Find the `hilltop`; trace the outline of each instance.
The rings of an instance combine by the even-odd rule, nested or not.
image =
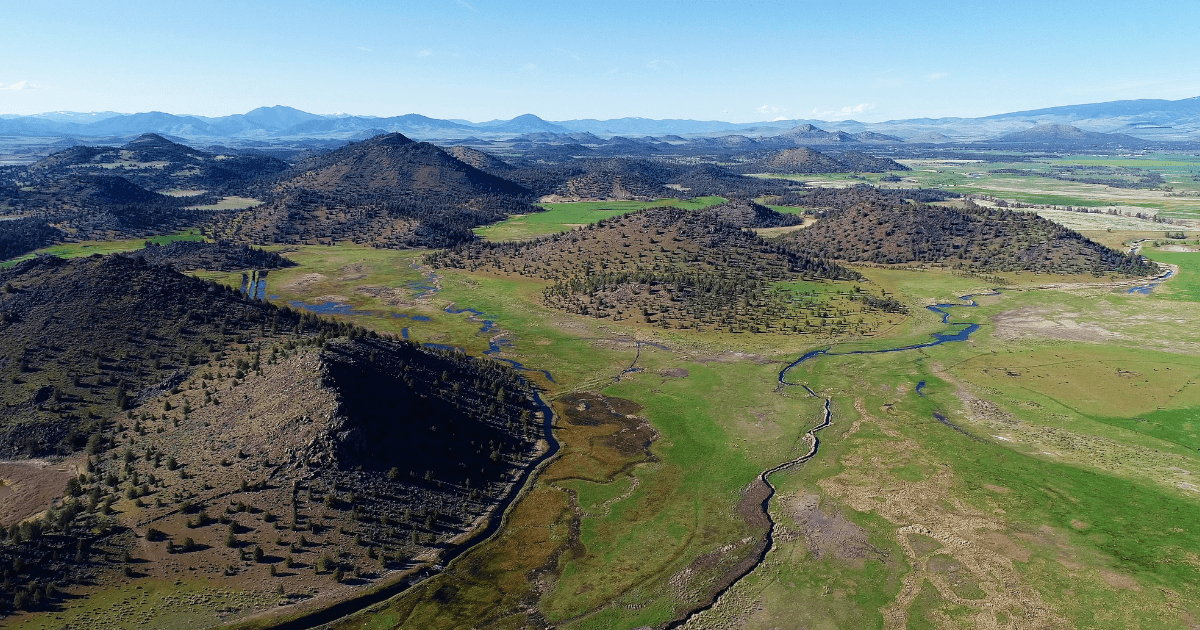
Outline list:
[[[783,243],[809,255],[843,261],[891,264],[916,262],[941,263],[993,271],[1032,271],[1061,274],[1095,274],[1120,273],[1134,275],[1148,275],[1155,267],[1135,256],[1127,255],[1098,244],[1067,228],[1031,213],[981,207],[969,201],[961,209],[916,202],[904,198],[913,191],[883,192],[867,187],[836,190],[818,189],[807,194],[805,205],[828,208],[814,225],[782,237]]]
[[[668,208],[654,208],[598,222],[581,229],[522,243],[474,243],[427,256],[430,265],[536,278],[549,282],[542,299],[546,305],[585,316],[667,328],[687,328],[705,331],[810,333],[851,324],[849,315],[898,306],[855,293],[834,306],[783,286],[794,281],[858,280],[860,275],[834,263],[784,247],[745,229],[796,225],[802,220],[741,199],[697,211]]]
[[[260,243],[293,243],[351,241],[385,247],[418,246],[442,246],[473,238],[472,228],[502,219],[509,214],[532,212],[530,191],[518,184],[485,172],[458,159],[438,147],[393,133],[346,145],[341,149],[306,160],[280,175],[263,190],[269,202],[218,222],[215,230],[222,238]]]

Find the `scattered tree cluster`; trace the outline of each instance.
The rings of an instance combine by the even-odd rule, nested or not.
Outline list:
[[[588,316],[653,324],[661,327],[742,332],[812,332],[827,324],[826,319],[848,314],[834,312],[817,297],[801,295],[778,284],[794,280],[857,279],[859,275],[836,264],[801,254],[743,228],[791,225],[800,220],[742,200],[699,211],[656,208],[599,222],[586,228],[523,243],[476,243],[429,255],[429,264],[528,276],[550,281],[543,298],[548,305]]]
[[[1093,242],[1078,233],[1031,213],[981,207],[968,200],[964,209],[909,202],[904,199],[911,191],[892,192],[860,187],[847,192],[831,193],[814,191],[804,198],[808,203],[830,204],[818,223],[782,238],[791,246],[811,256],[854,262],[889,264],[918,262],[943,263],[986,271],[1032,271],[1063,274],[1109,274],[1148,275],[1157,267],[1137,256],[1116,251]]]
[[[215,217],[213,229],[218,238],[266,243],[321,243],[352,242],[380,247],[427,246],[440,247],[474,239],[472,228],[502,219],[510,214],[532,212],[530,192],[520,185],[484,172],[457,159],[432,144],[414,142],[400,134],[386,134],[310,159],[260,185],[255,195],[266,200],[264,204],[237,214]]]
[[[180,240],[162,246],[148,240],[145,248],[126,255],[143,259],[148,263],[156,265],[166,265],[181,271],[200,269],[212,271],[232,271],[246,269],[273,269],[294,266],[294,262],[274,252],[270,252],[243,244],[237,244],[226,241],[210,242]]]
[[[60,230],[50,224],[48,220],[40,218],[23,218],[0,221],[0,260],[8,260],[50,245],[62,238],[63,234]]]

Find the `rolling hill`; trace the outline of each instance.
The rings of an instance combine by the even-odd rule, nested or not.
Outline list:
[[[188,199],[162,195],[145,189],[123,177],[112,175],[67,174],[61,177],[43,180],[29,190],[22,190],[4,201],[0,207],[5,213],[49,221],[67,237],[82,240],[99,240],[150,236],[191,226],[200,220],[200,215],[186,207]]]
[[[799,174],[818,174],[848,172],[880,172],[909,170],[907,167],[889,158],[879,158],[856,152],[847,152],[835,154],[823,153],[810,148],[784,149],[763,159],[745,164],[739,170],[752,173]]]
[[[5,580],[0,589],[0,609],[42,608],[59,597],[57,589],[70,584],[102,586],[131,575],[164,579],[205,579],[206,566],[230,567],[248,561],[265,566],[225,571],[225,582],[252,586],[269,564],[365,583],[388,569],[437,555],[511,494],[510,482],[538,453],[542,409],[532,389],[508,365],[380,337],[363,329],[252,300],[233,290],[125,255],[67,260],[44,256],[0,272],[0,371],[6,385],[0,392],[0,455],[70,455],[82,474],[69,480],[64,497],[17,516],[28,524],[0,545]],[[271,569],[271,575],[299,588],[299,573]]]
[[[502,219],[509,214],[530,212],[532,195],[524,186],[477,169],[432,144],[414,141],[395,132],[355,143],[303,162],[279,176],[261,191],[269,202],[218,222],[215,230],[222,238],[260,243],[293,243],[351,241],[383,247],[420,246],[441,246],[474,238],[472,228]]]
[[[912,202],[904,197],[909,191],[887,194],[868,187],[832,191],[822,190],[810,192],[805,205],[829,207],[815,224],[781,238],[782,242],[807,255],[841,261],[887,264],[920,263],[937,263],[991,271],[1030,271],[1063,274],[1109,274],[1148,275],[1157,268],[1153,265],[1096,243],[1071,230],[1031,213],[980,207],[969,201],[963,209]]]
[[[586,316],[670,328],[740,332],[772,331],[786,333],[814,332],[811,316],[823,309],[776,287],[778,283],[806,279],[858,279],[857,274],[836,264],[799,253],[761,237],[746,228],[778,227],[797,224],[802,220],[747,201],[736,201],[696,211],[657,207],[603,221],[569,232],[522,243],[473,243],[430,255],[427,259],[434,267],[450,267],[535,278],[550,282],[543,295],[545,305]]]
[[[167,139],[157,134],[145,134],[119,147],[101,146],[76,146],[49,156],[30,166],[29,173],[37,182],[81,175],[119,175],[147,189],[161,192],[173,190],[205,190],[234,187],[249,180],[283,171],[288,165],[280,159],[262,155],[216,154],[205,152]]]

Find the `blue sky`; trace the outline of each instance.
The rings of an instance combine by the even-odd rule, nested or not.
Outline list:
[[[1050,106],[1133,98],[1185,98],[1200,95],[1195,28],[1200,22],[1200,2],[1055,2],[849,2],[572,2],[449,0],[338,3],[293,1],[0,2],[0,114],[52,111],[163,111],[218,116],[279,103],[318,113],[344,112],[384,116],[411,113],[479,121],[531,112],[550,120],[624,117],[717,119],[738,122],[787,118],[881,120],[918,117],[977,116]]]

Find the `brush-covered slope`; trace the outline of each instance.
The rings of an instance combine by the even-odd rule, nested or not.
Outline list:
[[[0,563],[7,571],[0,592],[0,609],[44,607],[56,598],[46,584],[106,585],[143,577],[160,580],[207,579],[210,567],[225,567],[223,580],[240,588],[256,588],[270,564],[273,583],[299,593],[315,574],[362,585],[419,557],[434,558],[449,540],[472,529],[513,490],[512,481],[542,448],[541,407],[529,385],[505,364],[379,336],[366,330],[244,298],[240,293],[129,256],[96,257],[82,259],[39,258],[0,273],[0,399],[0,456],[69,454],[82,472],[51,505],[35,506],[16,535],[0,536]]]
[[[810,148],[796,148],[783,150],[745,168],[761,172],[785,174],[816,174],[844,172],[845,168],[841,163],[825,154]]]
[[[567,157],[556,163],[527,159],[513,164],[513,170],[505,172],[505,176],[519,181],[547,201],[607,200],[636,199],[649,200],[670,197],[722,196],[729,198],[782,194],[792,186],[791,182],[747,177],[711,163],[675,163],[663,161],[622,158],[594,159],[578,159]]]
[[[41,256],[0,272],[0,400],[0,456],[65,454],[81,448],[103,419],[131,405],[141,392],[177,375],[184,375],[222,350],[227,343],[243,340],[267,327],[294,326],[294,322],[276,316],[273,306],[245,300],[230,290],[132,258],[115,256],[68,260]]]
[[[20,218],[22,219],[0,220],[0,261],[14,258],[47,246],[62,238],[64,234],[45,219],[33,218]]]
[[[468,165],[487,173],[498,176],[505,172],[513,170],[512,166],[503,160],[483,151],[462,145],[456,145],[444,149],[448,153]]]
[[[743,200],[698,211],[669,208],[655,208],[599,222],[585,228],[525,243],[475,243],[432,255],[427,260],[436,267],[454,267],[539,278],[550,282],[542,298],[547,305],[592,317],[648,323],[667,328],[694,328],[702,330],[804,332],[806,316],[790,291],[777,290],[777,283],[806,279],[857,279],[856,273],[829,262],[795,252],[743,228],[793,225],[798,219]]]
[[[750,172],[759,172],[785,174],[817,174],[847,172],[880,172],[909,170],[908,168],[888,158],[879,158],[856,152],[848,152],[832,155],[824,153],[808,148],[796,148],[783,150],[741,168]]]
[[[186,200],[148,191],[122,176],[104,175],[71,174],[60,178],[41,181],[30,190],[24,190],[4,203],[6,212],[49,221],[69,236],[80,240],[141,237],[190,226],[198,220],[197,212],[186,208]]]
[[[673,191],[666,187],[664,180],[668,178],[662,169],[648,163],[624,159],[597,160],[583,167],[585,171],[571,177],[560,183],[546,199],[550,201],[618,200],[651,200],[672,196]]]
[[[398,132],[347,145],[326,155],[309,159],[279,177],[266,192],[270,201],[218,223],[217,232],[232,240],[287,243],[351,241],[385,247],[417,245],[442,246],[473,238],[472,228],[499,220],[513,213],[531,212],[531,193],[522,186],[475,168],[432,144],[412,141]]]
[[[843,261],[891,264],[918,262],[935,262],[994,271],[1034,271],[1059,274],[1100,274],[1115,273],[1146,275],[1155,270],[1154,265],[1096,243],[1069,229],[1031,213],[985,208],[969,202],[961,209],[910,202],[865,188],[856,190],[857,200],[838,199],[840,207],[828,210],[816,224],[785,236],[783,242],[809,255]]]
[[[156,191],[209,189],[235,187],[241,183],[283,171],[288,164],[276,158],[260,155],[216,154],[198,150],[151,133],[145,134],[122,146],[77,146],[49,156],[32,165],[29,170],[31,176],[38,180],[51,179],[83,174],[97,175],[118,174],[144,188]]]
[[[133,257],[139,257],[151,264],[169,266],[180,271],[200,270],[217,271],[232,271],[250,269],[262,270],[296,266],[294,262],[274,252],[270,252],[243,244],[224,242],[175,241],[165,245],[148,242],[146,247],[126,255]]]

